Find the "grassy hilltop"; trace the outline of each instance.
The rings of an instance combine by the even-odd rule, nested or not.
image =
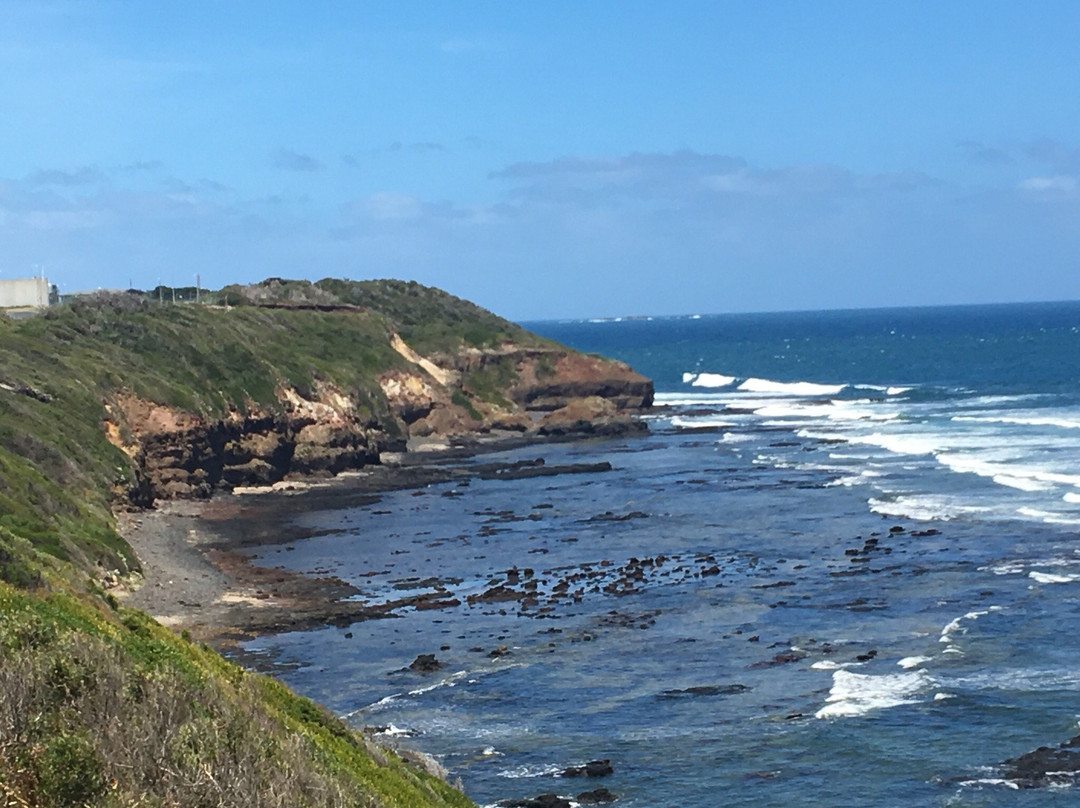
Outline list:
[[[173,304],[173,290],[73,302],[26,321],[0,320],[0,804],[26,806],[242,806],[359,805],[413,807],[472,804],[449,786],[373,745],[318,707],[270,679],[245,672],[212,652],[173,634],[141,612],[122,607],[101,585],[103,571],[137,569],[132,551],[115,530],[113,508],[130,502],[139,482],[136,460],[105,433],[110,403],[123,393],[211,423],[248,412],[281,413],[283,385],[302,392],[326,385],[348,392],[356,421],[392,437],[404,429],[377,383],[378,374],[411,366],[389,343],[395,333],[425,357],[509,344],[541,347],[550,344],[471,304],[434,289],[396,281],[324,281],[317,284],[274,282],[204,294],[203,305]],[[471,406],[466,376],[460,397]],[[195,290],[178,290],[181,302]]]

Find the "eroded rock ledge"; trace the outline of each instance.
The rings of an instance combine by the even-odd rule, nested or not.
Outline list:
[[[131,458],[135,478],[118,495],[142,507],[160,499],[206,498],[218,489],[267,484],[302,476],[328,476],[380,462],[382,452],[405,452],[410,438],[459,439],[487,435],[543,440],[638,434],[648,429],[636,416],[653,404],[653,383],[624,364],[555,347],[523,347],[507,343],[491,349],[466,348],[456,355],[420,356],[394,333],[389,344],[404,362],[376,377],[378,402],[371,402],[371,392],[348,391],[324,381],[303,392],[283,381],[276,391],[276,405],[232,410],[223,418],[208,418],[121,392],[106,403],[106,435]]]

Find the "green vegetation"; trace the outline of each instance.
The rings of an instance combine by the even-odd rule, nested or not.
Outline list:
[[[513,357],[507,356],[486,362],[481,368],[465,374],[462,380],[463,388],[480,400],[503,407],[508,407],[511,403],[501,394],[506,390],[516,381],[517,373],[514,363]]]
[[[395,331],[421,354],[453,354],[470,346],[492,346],[508,340],[527,345],[549,344],[503,319],[438,290],[396,281],[324,281],[317,283],[278,281],[199,294],[202,305],[188,303],[195,291],[160,289],[73,301],[29,320],[10,321],[0,315],[0,804],[43,806],[363,805],[413,807],[472,804],[440,781],[413,769],[273,680],[250,674],[162,627],[141,612],[124,609],[95,583],[101,569],[133,570],[138,562],[115,528],[111,507],[138,487],[137,470],[104,434],[109,406],[120,391],[211,419],[254,408],[280,413],[277,391],[286,385],[305,392],[322,383],[332,383],[360,403],[362,417],[392,433],[397,428],[375,376],[407,364],[389,345]],[[478,416],[470,397],[501,404],[499,390],[512,380],[512,362],[497,362],[469,375],[452,400]]]
[[[331,294],[344,303],[362,306],[383,313],[396,324],[403,339],[422,354],[451,353],[463,344],[478,347],[492,347],[507,339],[521,345],[549,345],[553,344],[511,323],[476,305],[453,296],[441,290],[416,283],[393,280],[380,280],[356,282],[327,279],[314,284],[318,289]]]
[[[60,593],[33,596],[0,583],[0,771],[0,802],[5,805],[76,806],[294,806],[469,806],[470,801],[444,783],[405,765],[395,754],[376,747],[321,708],[269,678],[245,672],[205,648],[186,642],[138,611],[122,609],[109,615],[82,599]]]

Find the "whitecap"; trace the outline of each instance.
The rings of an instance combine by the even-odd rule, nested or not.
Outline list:
[[[735,422],[730,420],[714,418],[673,416],[670,420],[671,426],[677,428],[714,428],[733,427],[739,425]]]
[[[1020,785],[1013,781],[1001,778],[981,778],[970,780],[960,781],[958,785],[969,787],[986,785],[1003,786],[1015,790],[1020,790]]]
[[[859,674],[844,670],[838,670],[833,673],[833,684],[825,705],[814,716],[818,718],[837,718],[862,716],[869,712],[917,702],[916,696],[927,689],[932,682],[929,676],[923,669],[909,673],[878,675]]]
[[[1080,575],[1064,575],[1034,571],[1030,571],[1028,576],[1032,579],[1041,584],[1053,584],[1074,582],[1080,579]]]
[[[736,379],[736,377],[713,373],[700,373],[690,382],[692,386],[697,387],[716,388],[730,386]],[[683,374],[684,383],[688,374]]]
[[[908,392],[912,389],[911,387],[891,386],[886,389],[886,395],[891,396],[901,395]]]
[[[451,687],[455,686],[458,680],[468,675],[468,671],[459,671],[443,679],[430,685],[408,691],[408,695],[413,696],[425,694],[443,687]]]
[[[1017,513],[1030,518],[1039,520],[1046,524],[1065,525],[1080,525],[1080,519],[1074,517],[1070,515],[1027,507],[1022,507],[1017,509]]]
[[[780,382],[757,378],[747,378],[737,389],[750,392],[800,396],[835,395],[839,393],[847,386],[846,384],[832,385],[820,384],[806,381],[794,382]]]
[[[921,656],[911,656],[900,659],[897,663],[897,665],[905,669],[909,669],[916,668],[926,662],[931,661],[931,657]]]
[[[971,517],[990,512],[994,509],[987,507],[966,505],[951,498],[931,495],[915,495],[911,496],[898,496],[891,500],[871,498],[866,501],[872,512],[897,518],[906,518],[922,521],[947,521],[964,516]]]
[[[754,435],[741,433],[726,432],[721,438],[720,442],[725,443],[738,443],[752,441],[756,439]]]
[[[1003,607],[997,606],[992,606],[987,609],[971,611],[953,620],[943,628],[939,640],[942,643],[952,643],[952,635],[958,632],[965,635],[968,631],[961,625],[966,621],[972,621],[996,611],[1001,611]]]
[[[1080,419],[1063,417],[1045,416],[1012,416],[1002,415],[1000,416],[954,416],[952,420],[964,422],[989,423],[1028,426],[1051,427],[1066,429],[1080,429]]]
[[[889,434],[877,432],[868,435],[858,436],[848,436],[848,441],[854,444],[869,445],[878,447],[895,454],[916,455],[933,454],[942,449],[940,437],[920,435],[908,433],[897,433]]]
[[[524,765],[502,770],[497,773],[497,776],[512,779],[518,779],[542,777],[552,777],[558,775],[568,767],[551,764],[547,764],[540,766],[534,766]]]

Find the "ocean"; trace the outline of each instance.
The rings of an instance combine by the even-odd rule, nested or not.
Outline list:
[[[361,508],[310,511],[299,497],[295,521],[314,530],[311,539],[261,550],[261,563],[339,575],[376,603],[438,588],[462,604],[335,628],[260,638],[248,650],[275,658],[287,683],[354,723],[436,756],[480,805],[552,792],[570,797],[601,786],[618,797],[617,806],[1049,806],[1077,804],[1072,785],[1018,790],[998,764],[1043,745],[1058,745],[1080,732],[1080,303],[1041,304],[526,323],[528,328],[573,347],[625,360],[657,382],[657,408],[648,437],[538,446],[476,458],[478,462],[543,458],[548,465],[608,461],[612,470],[519,480],[473,480],[389,493]],[[614,771],[603,778],[562,777],[567,767],[607,758]],[[506,588],[534,592],[535,602],[476,597]],[[418,654],[434,654],[444,667],[426,674],[408,668]]]

